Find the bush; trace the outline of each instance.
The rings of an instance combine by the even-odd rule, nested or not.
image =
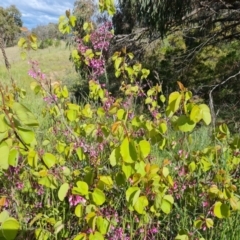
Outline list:
[[[135,57],[124,50],[116,53],[112,57],[116,77],[123,79],[120,89],[122,98],[113,97],[109,91],[95,79],[89,80],[89,95],[87,100],[79,104],[71,103],[68,88],[57,82],[51,82],[39,67],[37,61],[30,61],[31,67],[28,73],[33,79],[31,89],[37,94],[41,94],[45,103],[44,107],[38,111],[51,120],[43,141],[37,138],[36,131],[40,124],[34,114],[21,103],[22,89],[13,84],[11,88],[0,85],[0,99],[2,107],[0,111],[0,167],[1,171],[0,220],[1,227],[0,238],[7,239],[25,239],[31,234],[27,231],[31,230],[37,239],[156,239],[239,239],[240,231],[238,224],[240,206],[239,191],[240,137],[231,135],[226,124],[218,125],[212,132],[211,136],[201,139],[199,133],[203,133],[203,125],[209,126],[211,122],[211,115],[209,107],[203,103],[195,103],[193,93],[185,88],[182,83],[178,82],[179,91],[175,91],[165,96],[160,85],[150,85],[147,93],[143,91],[142,81],[148,78],[150,71],[138,63],[132,65],[127,63],[126,59]],[[75,50],[72,54],[75,64],[83,64],[93,70],[94,74],[87,72],[90,77],[101,75],[102,64],[98,65],[99,52],[89,44],[87,50],[81,41],[81,59]],[[140,98],[149,111],[143,114],[134,103]]]

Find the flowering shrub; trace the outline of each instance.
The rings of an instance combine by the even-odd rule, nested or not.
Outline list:
[[[77,68],[80,71],[84,69],[89,72],[89,79],[93,79],[98,80],[100,76],[105,73],[105,69],[106,53],[108,52],[110,41],[113,36],[111,32],[112,26],[111,22],[106,22],[100,26],[95,30],[92,23],[85,23],[83,28],[87,34],[82,38],[77,37],[76,41],[77,45],[77,49],[72,51],[72,58]]]
[[[32,229],[36,239],[87,239],[91,240],[112,239],[221,239],[222,234],[227,231],[226,224],[230,221],[237,228],[240,207],[239,192],[239,183],[240,143],[239,136],[231,136],[226,124],[219,125],[213,132],[213,142],[203,148],[191,149],[192,134],[201,124],[210,125],[212,116],[207,105],[194,103],[192,93],[178,81],[179,90],[165,97],[160,85],[151,86],[147,93],[143,92],[140,82],[148,77],[149,71],[138,64],[131,66],[126,63],[125,58],[134,58],[132,54],[123,51],[115,53],[112,59],[116,75],[125,79],[121,87],[123,98],[116,98],[95,79],[89,80],[89,101],[80,105],[70,102],[67,87],[60,84],[53,84],[41,70],[36,61],[30,61],[31,67],[28,74],[34,79],[30,86],[36,94],[41,94],[45,102],[44,115],[53,121],[50,128],[46,130],[45,138],[42,143],[35,135],[40,124],[35,116],[20,101],[15,87],[11,88],[0,85],[0,100],[2,104],[0,111],[0,172],[1,176],[0,209],[0,239],[27,239],[23,230]],[[140,96],[148,109],[149,113],[138,113],[132,104]],[[96,55],[91,59],[86,57],[87,49],[82,56],[87,66]],[[93,40],[97,46],[102,46]],[[78,61],[82,62],[79,55]]]

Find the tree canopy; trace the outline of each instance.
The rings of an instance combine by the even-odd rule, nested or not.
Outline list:
[[[22,27],[21,12],[17,9],[15,5],[12,5],[6,8],[0,7],[0,34],[2,37],[4,41],[5,45],[7,45],[13,41],[16,35],[16,34],[20,32],[20,27]]]
[[[157,72],[164,86],[171,91],[171,83],[175,87],[175,82],[180,80],[192,89],[198,94],[207,98],[212,98],[212,92],[217,103],[226,109],[226,105],[235,107],[239,103],[238,99],[239,93],[239,67],[240,57],[239,53],[240,23],[240,0],[207,0],[203,1],[199,0],[141,0],[137,1],[131,0],[119,0],[116,13],[113,17],[113,24],[115,32],[111,47],[113,52],[126,46],[128,51],[133,52],[140,62],[144,61],[148,68]]]

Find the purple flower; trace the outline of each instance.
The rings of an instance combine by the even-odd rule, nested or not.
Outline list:
[[[86,199],[80,196],[76,195],[70,195],[68,199],[69,201],[70,206],[75,206],[80,203],[84,205],[86,203]]]

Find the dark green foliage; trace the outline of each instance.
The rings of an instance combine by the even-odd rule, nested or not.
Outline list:
[[[16,7],[15,5],[11,5],[11,6],[6,8],[0,7],[0,35],[3,39],[5,43],[5,45],[12,45],[15,38],[18,33],[20,33],[20,27],[22,27],[21,13],[20,12]]]

